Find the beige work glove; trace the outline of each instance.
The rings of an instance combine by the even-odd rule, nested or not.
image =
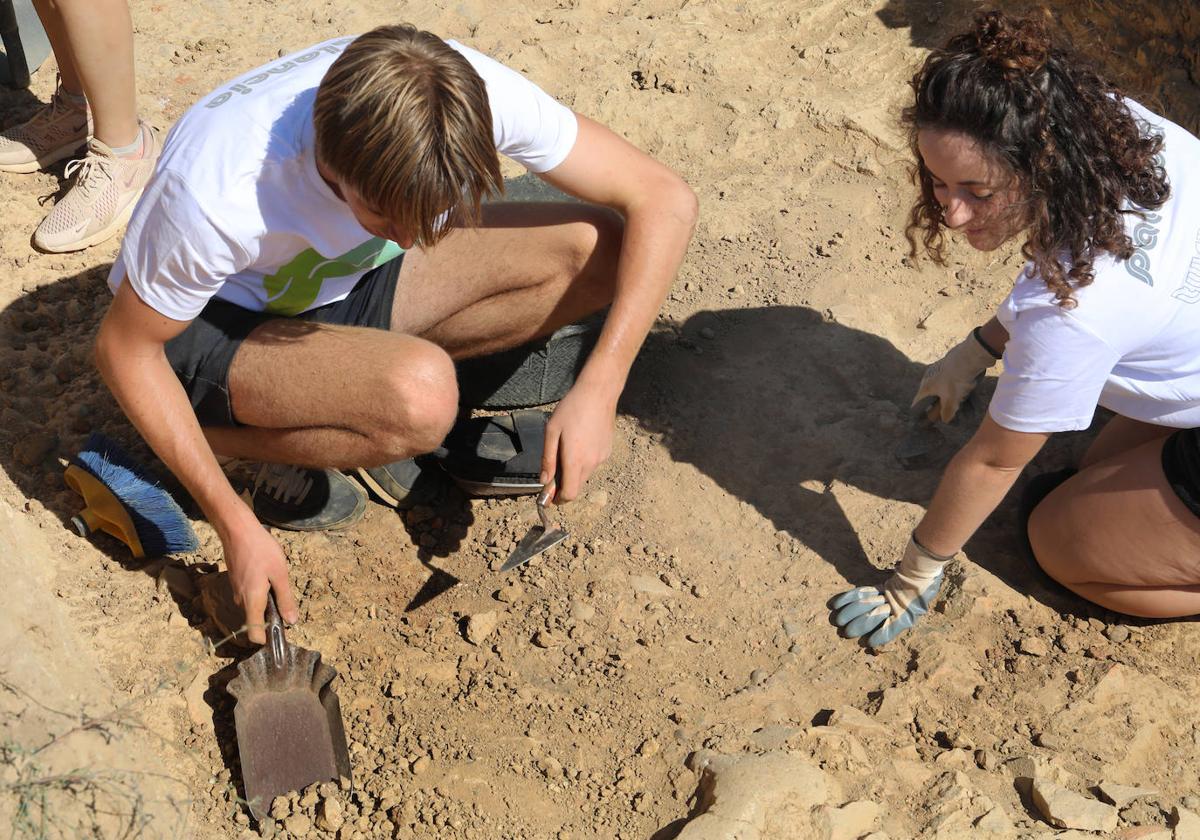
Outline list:
[[[931,421],[938,419],[948,424],[954,417],[963,401],[973,390],[981,377],[997,360],[976,336],[974,331],[948,351],[941,359],[927,367],[912,404],[914,408],[923,400],[931,397],[936,398],[936,403],[930,408],[928,416]]]
[[[900,562],[881,590],[875,587],[859,587],[840,594],[830,605],[835,611],[834,622],[848,638],[867,636],[867,644],[872,647],[880,647],[914,625],[921,616],[928,612],[941,587],[944,567],[953,558],[933,554],[918,543],[914,535],[908,542]]]

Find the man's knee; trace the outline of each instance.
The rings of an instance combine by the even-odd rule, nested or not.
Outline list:
[[[430,451],[440,445],[456,418],[458,409],[458,392],[453,362],[443,350],[432,343],[414,339],[415,343],[383,363],[382,391],[378,405],[381,443],[398,458]]]

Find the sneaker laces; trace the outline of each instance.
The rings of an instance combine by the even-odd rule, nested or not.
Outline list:
[[[64,176],[69,179],[78,171],[78,177],[73,188],[81,191],[83,195],[90,196],[114,180],[113,168],[116,158],[99,153],[89,145],[89,152],[84,158],[72,160],[65,167]]]
[[[309,470],[302,467],[287,465],[264,464],[254,482],[253,495],[257,495],[262,490],[266,495],[283,504],[302,502],[312,488],[314,482]]]

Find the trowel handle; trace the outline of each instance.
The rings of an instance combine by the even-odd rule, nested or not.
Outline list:
[[[269,590],[266,613],[266,626],[265,630],[273,669],[280,670],[286,666],[286,642],[283,625],[273,594]]]

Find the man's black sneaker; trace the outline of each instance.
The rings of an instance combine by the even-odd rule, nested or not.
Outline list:
[[[261,521],[282,529],[301,531],[334,530],[350,527],[361,519],[366,509],[366,494],[360,487],[341,472],[330,469],[313,469],[287,465],[263,464],[256,475],[251,494],[253,511]]]
[[[433,505],[440,501],[448,484],[448,477],[433,459],[422,456],[417,459],[405,459],[377,467],[356,469],[356,476],[381,502],[402,510],[419,505]]]

